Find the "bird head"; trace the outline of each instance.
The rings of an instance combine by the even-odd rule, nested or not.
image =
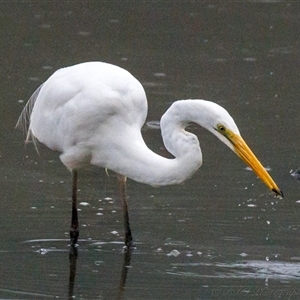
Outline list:
[[[283,194],[266,170],[259,161],[241,136],[238,128],[230,114],[222,107],[214,102],[197,99],[190,99],[186,100],[179,100],[173,103],[167,113],[163,116],[161,121],[163,124],[162,128],[171,126],[175,122],[177,124],[179,129],[183,128],[190,122],[196,123],[210,131],[216,136],[234,152],[245,162],[266,185],[271,190],[279,197],[283,197]]]
[[[278,197],[283,197],[283,194],[274,181],[241,136],[239,131],[233,119],[226,110],[219,106],[217,114],[212,122],[212,125],[209,130],[238,155],[254,172],[266,185],[269,189],[273,191]]]

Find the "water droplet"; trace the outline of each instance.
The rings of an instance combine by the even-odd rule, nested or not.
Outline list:
[[[103,264],[103,261],[99,261],[101,260],[97,261],[94,262],[96,266],[101,266],[99,265]]]
[[[242,254],[238,254],[243,257],[245,257],[249,255],[245,253],[240,253]]]
[[[44,248],[42,248],[36,251],[36,252],[40,254],[44,255],[48,253],[48,250]]]
[[[166,75],[166,74],[161,72],[158,72],[153,74],[155,77],[165,77]]]
[[[78,35],[86,37],[90,35],[90,32],[84,31],[80,31],[79,30]]]
[[[109,197],[105,197],[104,200],[110,201],[113,200],[113,199]]]

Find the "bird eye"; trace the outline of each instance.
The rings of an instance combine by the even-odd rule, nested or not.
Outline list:
[[[219,131],[225,132],[226,128],[222,125],[218,124],[220,125],[217,126]]]

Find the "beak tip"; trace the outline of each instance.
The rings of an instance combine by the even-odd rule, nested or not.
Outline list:
[[[284,196],[283,192],[281,190],[273,188],[272,190],[276,195],[277,196],[281,198],[285,197]]]

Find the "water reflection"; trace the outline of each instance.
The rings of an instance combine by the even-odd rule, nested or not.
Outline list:
[[[74,299],[74,289],[76,273],[76,268],[78,255],[78,251],[77,247],[71,247],[69,255],[69,264],[70,262],[69,270],[69,276],[68,295],[68,299]]]
[[[118,288],[114,289],[117,291],[116,299],[123,299],[124,295],[127,277],[130,266],[131,259],[132,255],[132,249],[125,249],[123,257],[124,259],[121,270],[121,274]],[[75,299],[73,298],[77,296],[74,292],[74,288],[76,281],[76,272],[77,268],[76,268],[78,257],[78,248],[76,247],[71,247],[70,251],[69,256],[70,267],[69,272],[68,299]],[[112,294],[110,298],[114,298]],[[117,284],[117,280],[115,280],[116,285]]]
[[[76,298],[76,294],[74,292],[74,288],[76,281],[76,275],[78,255],[78,248],[76,247],[71,247],[69,255],[69,261],[70,265],[69,270],[69,276],[68,295],[68,299],[72,299]],[[115,289],[119,292],[117,294],[116,299],[123,299],[124,297],[125,288],[127,276],[131,260],[132,252],[131,248],[128,250],[124,251],[124,261],[121,269],[121,273],[119,285],[117,289]]]
[[[132,253],[133,250],[131,249],[127,249],[129,250],[124,251],[124,262],[122,268],[121,275],[118,292],[117,299],[123,299],[124,297],[125,287],[128,273],[130,265]]]
[[[108,243],[81,239],[79,242],[84,247],[62,247],[70,240],[52,240],[42,239],[38,240],[24,241],[24,245],[29,246],[35,254],[50,261],[48,268],[45,269],[42,277],[54,278],[56,283],[56,288],[61,287],[58,289],[52,289],[52,293],[47,294],[37,293],[39,290],[33,291],[28,287],[26,293],[22,291],[23,287],[18,291],[15,289],[7,289],[7,293],[13,295],[26,294],[30,297],[38,297],[44,298],[51,297],[55,298],[58,292],[64,299],[66,294],[68,299],[73,299],[81,296],[82,275],[82,270],[83,266],[89,270],[90,274],[90,285],[93,292],[87,291],[87,295],[91,295],[89,299],[94,299],[95,293],[102,297],[107,298],[103,295],[109,295],[109,299],[123,299],[126,291],[125,287],[128,275],[131,268],[132,249],[125,251],[121,242],[110,242]],[[63,260],[68,261],[68,264],[59,262],[59,254],[63,254]],[[117,264],[109,257],[120,258]],[[88,256],[92,256],[92,259],[87,262]],[[110,286],[109,290],[103,286]],[[100,275],[103,281],[99,280]],[[117,249],[113,246],[118,245]],[[65,271],[62,266],[66,267]],[[56,257],[52,255],[56,253]]]
[[[176,282],[182,282],[189,285],[192,291],[211,294],[217,287],[221,288],[215,280],[221,280],[223,286],[229,285],[236,280],[259,280],[268,285],[275,281],[291,285],[299,280],[300,260],[297,249],[289,253],[287,258],[287,251],[284,247],[272,246],[264,246],[244,245],[244,239],[224,238],[224,242],[212,245],[208,241],[197,244],[187,244],[185,239],[179,240],[167,239],[157,247],[152,246],[159,243],[154,237],[151,243],[139,244],[136,250],[122,253],[122,242],[105,242],[89,240],[80,240],[80,247],[70,251],[67,246],[68,239],[47,241],[47,239],[24,241],[23,246],[31,248],[30,252],[22,251],[26,260],[31,252],[47,262],[38,266],[44,266],[44,274],[32,274],[32,266],[28,265],[27,270],[39,284],[49,279],[53,287],[43,294],[40,288],[34,290],[28,285],[25,293],[23,284],[19,290],[13,288],[0,290],[10,295],[22,295],[25,299],[35,297],[40,299],[68,295],[68,299],[79,297],[83,294],[90,299],[95,299],[95,297],[114,299],[125,299],[133,296],[137,299],[143,299],[143,294],[153,291],[159,294],[165,289],[165,293],[170,292],[171,296],[180,295],[179,300],[183,297],[185,291],[180,291],[180,286],[175,287]],[[161,289],[155,285],[147,286],[145,281],[151,278],[163,282],[168,279],[170,286],[162,285]],[[89,278],[88,290],[82,290],[85,275]],[[246,284],[238,284],[245,289],[252,288]]]

